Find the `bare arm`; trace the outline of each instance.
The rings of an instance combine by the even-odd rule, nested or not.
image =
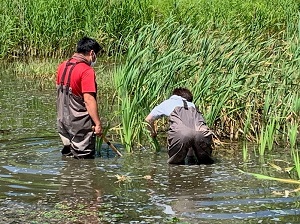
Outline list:
[[[155,120],[153,116],[149,114],[145,119],[145,120],[148,124],[147,123],[147,128],[150,132],[151,137],[155,138],[157,135],[157,133],[155,129],[154,122]]]
[[[102,128],[100,119],[98,111],[97,103],[96,100],[92,94],[93,93],[84,93],[83,96],[86,107],[88,112],[92,119],[95,124],[94,131],[96,135],[101,136],[102,134]]]

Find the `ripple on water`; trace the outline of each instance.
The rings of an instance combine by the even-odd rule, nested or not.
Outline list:
[[[62,159],[59,151],[60,143],[57,138],[38,137],[40,138],[26,138],[14,141],[5,141],[1,143],[0,155],[2,159],[0,165],[0,199],[1,207],[10,204],[30,205],[22,207],[28,210],[31,204],[35,206],[41,203],[50,206],[65,202],[68,206],[83,204],[85,208],[98,208],[100,213],[110,221],[124,223],[142,222],[147,223],[163,223],[166,218],[176,218],[191,223],[240,223],[244,222],[267,223],[271,221],[290,223],[299,223],[298,197],[292,195],[286,198],[274,195],[273,191],[284,191],[290,187],[279,183],[259,180],[239,172],[239,164],[232,160],[222,161],[210,166],[167,166],[166,161],[167,153],[153,154],[146,152],[125,155],[126,159],[122,158],[98,158],[89,161],[67,160]],[[116,174],[131,177],[130,181],[117,182]],[[248,169],[257,169],[259,164],[250,163]],[[142,179],[146,175],[151,175],[151,180]],[[14,212],[6,208],[6,212]]]

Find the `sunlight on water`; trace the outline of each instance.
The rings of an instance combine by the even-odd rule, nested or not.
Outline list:
[[[287,197],[273,193],[294,189],[292,185],[263,180],[259,180],[240,172],[239,169],[249,172],[260,173],[286,178],[286,174],[276,172],[267,165],[268,161],[273,161],[277,156],[272,156],[261,163],[254,155],[248,163],[242,163],[242,155],[225,153],[217,155],[219,162],[210,166],[170,166],[166,164],[167,156],[165,150],[158,154],[145,151],[139,152],[129,155],[125,153],[120,144],[115,144],[125,155],[119,159],[106,145],[102,145],[101,156],[93,160],[83,160],[63,159],[60,154],[61,144],[55,129],[55,90],[39,91],[29,88],[32,84],[5,78],[2,73],[0,96],[1,101],[0,164],[0,214],[4,223],[42,223],[46,221],[50,223],[70,223],[74,222],[83,223],[173,223],[180,222],[197,223],[300,223],[299,197],[293,193]],[[116,175],[123,176],[123,181],[118,180]],[[283,159],[285,155],[278,155],[277,158]],[[143,178],[151,175],[151,179]]]
[[[166,222],[170,219],[176,217],[181,220],[190,223],[241,223],[237,220],[242,220],[246,223],[252,220],[274,220],[292,223],[297,223],[299,219],[298,197],[292,195],[288,197],[273,195],[273,191],[283,191],[290,188],[290,186],[273,182],[259,180],[241,173],[237,169],[244,165],[237,163],[233,160],[224,160],[211,166],[167,166],[166,161],[166,153],[155,154],[146,152],[129,155],[125,154],[123,158],[113,157],[104,157],[81,161],[61,158],[58,138],[37,138],[21,139],[24,143],[22,148],[17,147],[18,141],[5,141],[6,148],[0,150],[0,155],[3,159],[0,164],[0,179],[1,189],[0,194],[1,212],[5,215],[13,212],[8,204],[20,205],[25,203],[24,209],[30,210],[32,206],[39,204],[43,205],[46,211],[48,206],[53,207],[65,202],[68,206],[74,207],[79,204],[90,207],[97,207],[101,214],[102,220],[109,220],[113,222]],[[130,181],[117,182],[116,174],[131,178]],[[260,169],[260,165],[252,163],[250,167],[256,171]],[[151,181],[141,178],[146,175],[151,175]],[[110,150],[104,146],[104,150]]]

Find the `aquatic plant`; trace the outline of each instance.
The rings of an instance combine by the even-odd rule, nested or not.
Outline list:
[[[300,179],[300,159],[298,146],[297,142],[297,138],[299,125],[293,119],[291,123],[291,124],[288,125],[288,133],[289,141],[291,152],[291,156],[294,164],[294,168],[297,178]]]
[[[248,154],[249,156],[248,151],[247,141],[244,140],[243,142],[242,149],[243,157],[243,161],[246,162],[248,158]]]
[[[13,58],[36,57],[46,57],[50,56],[61,57],[74,51],[74,44],[81,36],[86,35],[92,36],[100,40],[104,45],[109,55],[119,51],[123,52],[127,50],[127,43],[122,42],[124,37],[138,35],[138,31],[142,26],[152,23],[161,24],[171,16],[180,24],[189,24],[209,32],[215,30],[225,29],[230,33],[234,33],[238,35],[248,33],[250,37],[262,34],[267,37],[275,35],[283,39],[292,37],[297,27],[298,13],[298,3],[294,0],[287,0],[283,2],[279,0],[272,0],[267,2],[263,0],[226,1],[214,0],[209,2],[193,0],[188,1],[180,0],[175,2],[171,0],[147,0],[113,1],[109,0],[101,1],[87,1],[83,2],[68,0],[63,2],[55,0],[16,1],[2,0],[0,7],[0,24],[3,24],[0,39],[0,58],[9,57]]]
[[[274,38],[266,40],[261,35],[249,38],[247,34],[234,38],[229,35],[224,35],[227,31],[223,30],[207,33],[188,25],[180,25],[175,21],[171,19],[166,21],[163,26],[148,25],[139,30],[139,36],[131,38],[125,62],[115,74],[115,85],[117,89],[122,112],[129,108],[135,111],[134,116],[126,116],[126,124],[122,124],[127,133],[129,125],[135,127],[134,121],[141,123],[152,107],[168,97],[173,88],[180,86],[185,86],[191,89],[194,95],[194,101],[203,113],[209,126],[213,128],[218,136],[229,138],[236,141],[244,131],[243,138],[259,141],[260,146],[259,151],[262,156],[267,148],[271,151],[274,143],[279,139],[278,131],[286,126],[284,121],[288,115],[293,112],[293,101],[297,100],[295,93],[300,89],[296,83],[299,79],[296,70],[290,69],[299,67],[295,60],[289,67],[276,68],[283,62],[288,60],[290,53],[283,44]],[[145,131],[140,128],[130,128],[135,134],[127,138],[126,142],[137,142],[134,138]],[[279,80],[286,80],[285,84],[277,88]],[[296,86],[291,91],[287,91],[291,86]],[[137,144],[144,144],[142,138]],[[120,133],[125,136],[126,132]]]
[[[139,179],[143,179],[150,180],[152,177],[150,175],[146,175],[142,177],[133,177],[125,175],[120,175],[118,174],[114,176],[118,179],[117,180],[116,183],[125,182],[131,182],[132,180]]]
[[[143,146],[150,141],[143,136],[147,133],[143,122],[145,116],[153,106],[167,98],[174,87],[185,86],[191,89],[194,94],[195,102],[205,116],[208,124],[218,136],[232,140],[245,139],[260,142],[260,154],[264,154],[267,149],[272,150],[274,143],[287,139],[287,129],[286,118],[296,112],[292,102],[299,102],[297,94],[299,90],[299,33],[297,29],[299,24],[298,3],[293,0],[282,1],[276,0],[267,3],[263,0],[253,1],[227,1],[214,0],[209,2],[205,1],[176,1],[130,0],[125,3],[121,1],[109,1],[79,2],[70,1],[58,2],[54,0],[46,1],[42,0],[21,2],[4,0],[0,6],[2,30],[0,50],[0,58],[19,59],[26,60],[30,57],[52,57],[61,58],[71,54],[78,39],[84,35],[89,35],[99,40],[104,46],[108,57],[113,57],[118,68],[114,71],[106,74],[106,79],[100,79],[105,88],[100,88],[102,94],[108,96],[101,102],[101,107],[108,107],[116,101],[118,112],[109,117],[116,120],[113,124],[127,150],[132,151],[133,145]],[[34,77],[41,75],[40,89],[45,89],[53,79],[54,71],[49,75],[34,67],[32,73]],[[111,104],[111,99],[105,91],[117,92],[116,100]],[[165,123],[160,123],[159,129],[164,129]],[[27,75],[19,69],[20,76]],[[247,153],[244,146],[245,158]]]
[[[241,170],[239,171],[245,174],[253,176],[258,179],[274,181],[276,181],[284,183],[291,184],[300,185],[300,181],[298,180],[290,179],[278,178],[265,175],[261,174],[246,172],[245,172]],[[300,191],[300,188],[297,188],[291,191],[285,190],[284,193],[278,192],[274,192],[272,193],[277,194],[284,195],[286,197],[287,197],[292,193],[296,193]]]

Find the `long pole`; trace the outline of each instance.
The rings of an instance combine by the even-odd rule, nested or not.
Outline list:
[[[101,137],[111,148],[118,156],[122,157],[122,155],[112,143],[103,135]],[[94,126],[92,126],[92,130],[94,131]]]
[[[121,157],[122,157],[122,155],[112,143],[104,136],[102,136],[103,140],[111,147],[114,152],[115,150],[115,153]]]

